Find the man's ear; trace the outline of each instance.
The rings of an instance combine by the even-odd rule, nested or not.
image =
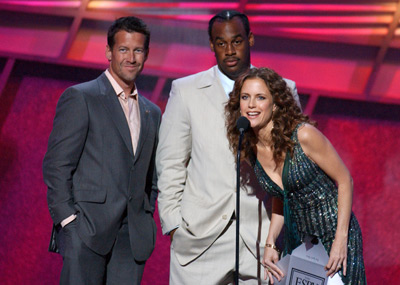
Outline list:
[[[214,47],[214,45],[211,39],[209,39],[210,48],[212,52],[215,52]]]
[[[252,47],[254,44],[254,40],[255,42],[254,37],[254,36],[252,32],[250,30],[248,38],[249,42],[249,46]]]
[[[149,53],[149,47],[145,52],[145,57],[144,61],[146,61],[148,57]]]
[[[112,58],[112,52],[110,47],[109,46],[109,45],[106,46],[106,50],[105,54],[108,61],[110,62]]]

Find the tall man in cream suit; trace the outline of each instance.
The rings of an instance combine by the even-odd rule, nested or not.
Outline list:
[[[159,191],[158,205],[163,233],[171,235],[170,284],[232,284],[235,266],[235,221],[236,185],[235,158],[230,150],[225,129],[224,108],[235,79],[250,67],[250,48],[255,42],[245,15],[235,11],[224,11],[211,18],[209,25],[210,46],[217,59],[217,65],[206,71],[173,81],[169,99],[160,128],[160,142],[157,149],[156,162],[159,179],[158,183]],[[254,284],[266,283],[260,262],[263,252],[269,225],[268,210],[268,199],[259,186],[248,165],[242,164],[242,175],[240,225],[240,263],[239,278],[241,283]],[[288,81],[297,98],[294,82]]]

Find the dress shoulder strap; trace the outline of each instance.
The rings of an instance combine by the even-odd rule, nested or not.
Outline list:
[[[297,145],[298,141],[298,129],[306,123],[304,122],[302,122],[298,124],[293,131],[291,136],[291,140],[293,140]]]

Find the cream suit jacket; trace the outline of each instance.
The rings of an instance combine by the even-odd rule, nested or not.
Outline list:
[[[181,265],[189,263],[210,247],[226,227],[235,210],[236,204],[236,170],[235,157],[230,149],[226,134],[224,111],[225,104],[228,99],[220,82],[217,73],[217,65],[206,71],[173,81],[169,99],[161,124],[156,159],[156,166],[158,174],[158,186],[159,190],[158,205],[162,229],[165,234],[178,227],[174,235],[173,246],[176,256]],[[240,235],[257,260],[261,259],[269,227],[270,201],[259,185],[253,171],[247,163],[241,163],[241,181]],[[295,89],[294,82],[289,82],[290,88]]]

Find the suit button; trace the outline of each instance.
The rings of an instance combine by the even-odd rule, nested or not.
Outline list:
[[[227,215],[223,215],[222,218],[222,219],[226,220],[227,219]]]
[[[132,196],[129,196],[128,200],[129,199],[130,202],[132,200]]]

